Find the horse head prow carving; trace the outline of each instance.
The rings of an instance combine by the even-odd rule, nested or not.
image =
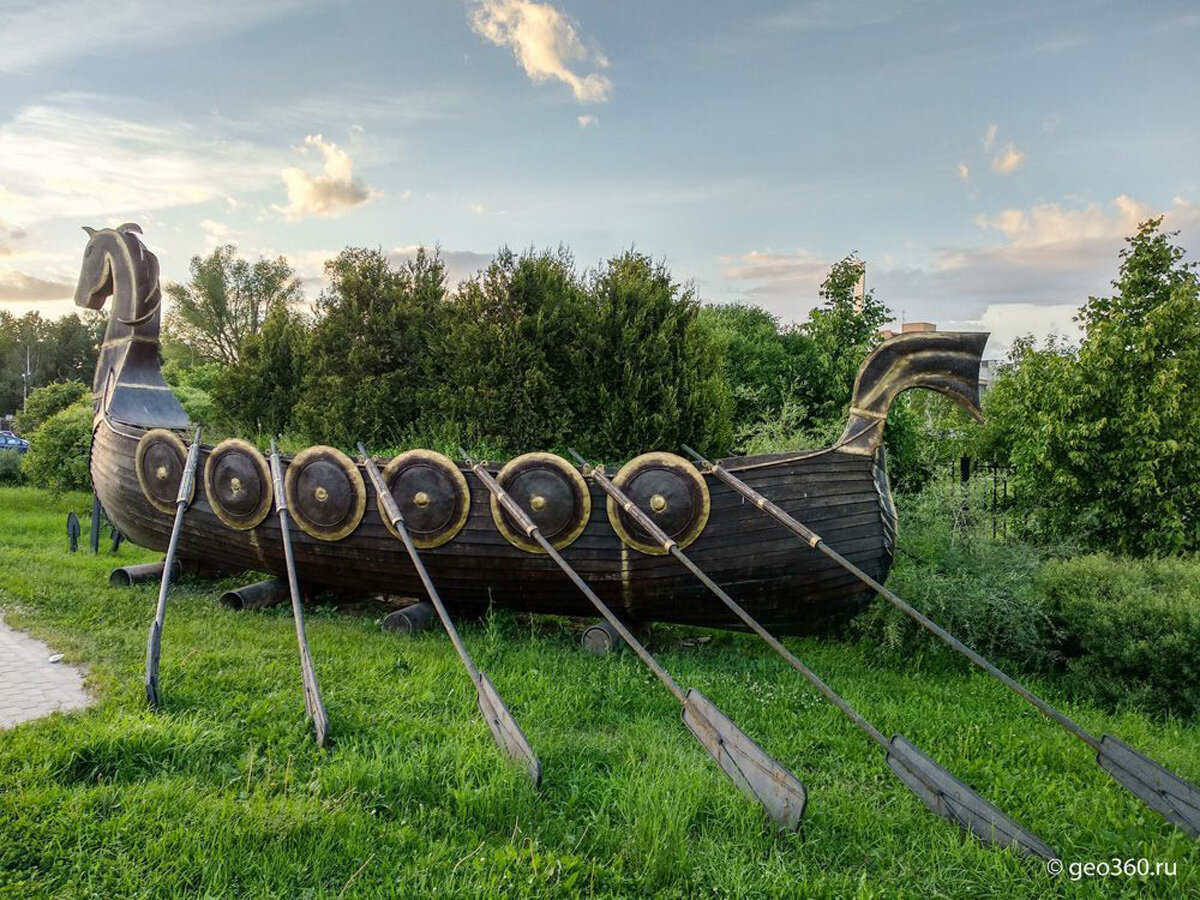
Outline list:
[[[96,229],[84,226],[88,238],[75,295],[76,305],[99,311],[111,297],[111,310],[93,384],[97,412],[127,424],[151,427],[184,428],[188,423],[187,416],[161,376],[159,357],[159,340],[162,298],[157,257],[147,249],[139,236],[143,231],[135,223],[126,223],[115,228]]]

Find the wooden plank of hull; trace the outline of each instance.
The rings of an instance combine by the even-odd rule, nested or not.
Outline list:
[[[707,478],[713,511],[705,532],[688,548],[688,555],[769,629],[784,634],[812,633],[840,623],[863,607],[872,594],[831,560],[810,550],[717,479]],[[877,580],[885,580],[892,560],[895,530],[894,514],[872,457],[834,452],[802,459],[776,454],[777,464],[745,469],[744,463],[771,461],[771,456],[741,461],[739,477],[823,535],[832,546]],[[467,472],[472,499],[468,522],[456,539],[421,554],[448,607],[477,608],[491,603],[520,611],[587,616],[595,612],[549,559],[517,550],[496,531],[489,511],[487,489]],[[592,485],[592,515],[582,536],[562,554],[608,605],[631,620],[672,622],[742,630],[739,622],[672,558],[647,556],[625,547],[608,524],[603,491]],[[421,596],[421,585],[402,545],[384,528],[369,488],[367,512],[356,532],[339,542],[321,542],[296,529],[292,535],[300,579],[306,587]],[[127,537],[144,547],[165,549],[172,518],[152,508],[139,489],[133,462],[140,430],[102,421],[97,425],[92,455],[92,477],[103,506]],[[200,479],[179,548],[180,558],[227,570],[251,568],[282,574],[283,562],[278,523],[272,515],[250,532],[227,529],[213,514]]]

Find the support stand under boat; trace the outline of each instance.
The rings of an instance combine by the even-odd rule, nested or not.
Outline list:
[[[1147,805],[1192,837],[1200,837],[1200,790],[1108,733],[1098,739],[1064,714],[1036,695],[897,596],[826,544],[822,538],[768,499],[759,494],[721,466],[706,459],[686,444],[683,448],[697,462],[815,550],[819,551],[849,572],[906,615],[1034,706],[1069,732],[1093,748],[1097,764]]]
[[[933,761],[901,735],[895,735],[889,740],[770,633],[703,572],[655,522],[607,477],[602,467],[589,467],[585,460],[572,450],[572,454],[581,465],[590,469],[593,478],[610,497],[655,541],[682,564],[750,628],[794,668],[885,752],[888,765],[928,808],[974,834],[980,841],[1017,849],[1023,854],[1048,859],[1057,858],[1053,849]]]
[[[694,688],[684,691],[548,541],[527,513],[497,482],[481,463],[472,462],[464,450],[460,449],[466,463],[528,538],[545,552],[618,633],[638,657],[681,704],[683,721],[722,770],[745,795],[759,803],[773,822],[783,828],[796,831],[801,824],[807,798],[803,785],[788,771],[768,755],[717,708]]]

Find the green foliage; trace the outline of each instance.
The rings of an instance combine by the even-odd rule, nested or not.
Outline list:
[[[22,470],[22,454],[15,450],[0,450],[0,485],[14,485],[19,484],[23,481]]]
[[[258,334],[249,336],[242,345],[236,362],[219,370],[211,380],[209,386],[218,420],[239,432],[272,435],[282,433],[291,427],[295,409],[303,396],[303,383],[308,357],[308,334],[303,318],[284,304],[275,304],[268,313]]]
[[[0,414],[20,408],[23,394],[23,374],[28,360],[30,373],[28,388],[30,393],[37,387],[60,381],[79,380],[91,384],[107,317],[102,313],[86,312],[82,315],[71,314],[50,322],[33,311],[19,318],[0,310]]]
[[[733,405],[732,420],[735,429],[744,429],[767,423],[779,415],[785,404],[794,403],[792,393],[796,383],[805,377],[801,363],[804,344],[802,337],[793,329],[782,329],[777,318],[761,307],[739,304],[706,304],[700,311],[700,322],[712,334]]]
[[[185,385],[180,385],[172,388],[173,393],[183,407],[191,422],[195,424],[208,425],[213,421],[216,410],[212,396],[202,389]]]
[[[1036,574],[1035,590],[1045,598],[1046,610],[1059,637],[1057,648],[1073,691],[1110,707],[1126,704],[1153,712],[1191,718],[1200,712],[1200,610],[1200,560],[1194,557],[1170,559],[1134,560],[1099,554],[1064,560],[1051,560]]]
[[[964,497],[958,485],[940,481],[900,503],[902,552],[887,585],[897,594],[985,656],[1028,673],[1060,677],[1064,691],[1106,707],[1133,706],[1157,715],[1196,716],[1200,709],[1195,687],[1200,677],[1200,559],[1139,560],[1099,554],[1081,554],[1071,544],[1036,545],[1014,538],[998,542],[971,522],[981,520],[988,486],[980,479]],[[850,627],[895,659],[916,659],[927,653],[939,658],[959,658],[887,602],[878,598]]]
[[[590,364],[583,368],[583,382],[595,392],[581,409],[573,440],[593,455],[608,459],[691,442],[704,453],[727,447],[732,436],[729,393],[720,373],[719,348],[698,321],[698,307],[693,290],[676,284],[663,263],[656,264],[647,256],[631,251],[609,260],[588,283],[590,307],[582,342],[589,350]]]
[[[80,401],[55,413],[45,420],[30,437],[30,448],[24,456],[22,471],[31,483],[58,493],[70,490],[86,490],[91,483],[88,469],[93,411],[90,401]]]
[[[1012,363],[988,394],[986,410],[992,420],[981,447],[1017,464],[1019,495],[1031,514],[1051,532],[1081,534],[1094,546],[1138,555],[1200,549],[1200,396],[1193,387],[1200,382],[1200,287],[1195,270],[1154,219],[1143,224],[1124,250],[1113,297],[1089,299],[1080,315],[1086,334],[1077,352],[1051,342],[1039,350],[1029,340],[1015,346]]]
[[[588,303],[566,251],[518,254],[506,249],[499,252],[485,271],[463,284],[444,310],[445,326],[435,352],[445,363],[436,393],[444,422],[467,423],[472,436],[515,452],[558,446],[575,433],[581,416],[586,416],[586,387]]]
[[[216,248],[208,257],[193,256],[190,267],[191,278],[187,284],[170,283],[165,287],[172,304],[166,320],[167,330],[171,337],[187,346],[207,360],[228,364],[236,361],[241,345],[249,335],[256,334],[272,305],[297,303],[303,298],[302,285],[285,258],[263,259],[251,263],[236,256],[236,247],[228,245]]]
[[[298,429],[318,440],[350,447],[358,440],[373,446],[388,443],[407,430],[428,410],[432,387],[444,382],[444,362],[431,350],[440,330],[442,302],[446,295],[444,267],[441,260],[422,251],[396,268],[380,250],[348,248],[325,267],[331,284],[317,303],[318,319],[312,331],[304,381],[294,415]]]
[[[30,393],[23,410],[17,414],[14,420],[14,426],[18,433],[31,435],[51,416],[84,399],[90,399],[90,389],[81,381],[67,381],[52,383],[36,389]]]

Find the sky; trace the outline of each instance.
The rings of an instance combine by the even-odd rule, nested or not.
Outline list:
[[[471,275],[499,248],[570,247],[582,269],[631,247],[662,260],[708,302],[757,302],[787,322],[805,318],[830,263],[854,251],[866,261],[869,285],[901,321],[935,321],[943,328],[990,329],[992,356],[1019,334],[1073,333],[1072,315],[1087,295],[1107,293],[1124,239],[1149,215],[1164,214],[1185,248],[1200,249],[1200,8],[1193,2],[936,2],[885,0],[738,3],[607,0],[355,0],[156,0],[0,0],[0,310],[57,316],[74,310],[71,298],[86,237],[79,227],[138,222],[168,281],[185,279],[191,256],[231,242],[246,256],[285,254],[316,295],[325,261],[347,245],[383,248],[399,261],[420,246],[439,247],[454,279]]]

